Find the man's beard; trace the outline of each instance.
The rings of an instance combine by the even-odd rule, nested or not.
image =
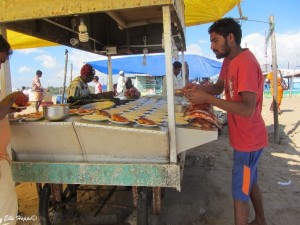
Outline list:
[[[225,41],[227,42],[225,42],[223,47],[222,48],[223,52],[221,52],[214,50],[214,52],[216,56],[217,59],[225,58],[230,54],[230,50],[227,40]]]

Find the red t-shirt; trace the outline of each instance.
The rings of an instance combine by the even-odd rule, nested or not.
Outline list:
[[[253,115],[250,117],[241,116],[236,114],[229,113],[227,114],[228,120],[229,138],[230,144],[234,149],[245,152],[255,151],[267,146],[268,142],[267,137],[267,132],[264,121],[261,115],[263,98],[263,92],[264,78],[259,65],[254,55],[246,48],[243,52],[233,59],[231,61],[225,58],[222,67],[220,74],[220,78],[224,80],[224,87],[226,100],[233,101],[240,101],[241,99],[240,92],[252,92],[256,94],[256,106]]]

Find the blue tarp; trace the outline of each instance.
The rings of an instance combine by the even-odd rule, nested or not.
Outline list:
[[[146,65],[142,65],[143,59],[143,55],[139,55],[137,56],[131,56],[119,58],[112,58],[112,74],[118,74],[122,69],[125,73],[132,74],[148,74],[154,76],[160,76],[165,75],[165,55],[146,55]],[[220,72],[222,62],[197,55],[185,54],[185,60],[189,66],[190,75],[190,79],[209,77],[216,75]],[[97,61],[86,62],[93,66],[97,70],[108,75],[107,60],[101,60]]]

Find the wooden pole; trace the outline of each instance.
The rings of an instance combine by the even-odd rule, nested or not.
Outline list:
[[[68,51],[66,48],[65,53],[65,57],[66,55],[65,60],[65,64],[64,77],[63,90],[62,97],[62,101],[60,102],[64,103],[65,92],[66,84],[67,69],[68,59]]]
[[[174,104],[174,95],[173,78],[172,53],[172,45],[171,22],[171,14],[169,6],[164,6],[162,7],[163,15],[163,28],[164,36],[163,34],[164,40],[165,57],[166,73],[166,78],[165,80],[167,85],[166,85],[168,116],[168,120],[170,151],[170,163],[177,163],[176,137],[175,117]]]
[[[70,78],[70,85],[72,81],[72,79],[73,67],[73,63],[71,63],[71,67]]]
[[[0,96],[5,96],[11,93],[12,91],[11,79],[10,70],[10,65],[9,60],[6,60],[5,63],[2,64],[0,72]],[[0,23],[0,35],[1,33],[6,40],[7,40],[6,26],[5,25]]]
[[[273,84],[273,106],[274,126],[274,142],[278,144],[280,143],[279,136],[279,132],[278,113],[278,98],[277,79],[277,55],[276,48],[275,29],[274,16],[270,16],[270,25],[271,41],[272,61]]]
[[[107,83],[107,91],[113,91],[113,87],[112,74],[112,68],[111,55],[108,55],[108,75],[107,80],[108,78]]]

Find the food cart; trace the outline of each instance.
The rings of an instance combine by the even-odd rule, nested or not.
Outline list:
[[[76,200],[76,189],[79,184],[96,185],[132,186],[134,205],[137,210],[137,224],[149,224],[149,216],[148,212],[152,204],[154,213],[159,213],[160,205],[161,189],[166,187],[175,188],[180,192],[180,183],[182,176],[186,150],[217,139],[218,129],[201,129],[176,125],[175,121],[172,67],[172,53],[185,51],[184,14],[184,0],[110,1],[99,0],[45,1],[31,0],[24,3],[16,0],[5,1],[0,14],[1,33],[6,34],[6,28],[38,37],[49,41],[108,56],[131,54],[143,54],[165,52],[167,89],[167,106],[168,116],[167,125],[153,128],[84,121],[77,117],[70,117],[63,121],[51,122],[46,120],[26,122],[15,122],[11,124],[12,136],[11,140],[13,160],[12,166],[14,179],[18,182],[33,182],[45,184],[39,192],[41,203],[39,207],[41,223],[47,225],[56,223],[50,215],[50,210],[58,213],[63,204]],[[10,84],[9,67],[4,67],[4,77],[7,85],[1,85],[5,93],[9,92]],[[112,89],[111,69],[113,65],[109,65],[109,78],[108,88]],[[14,8],[14,13],[10,14],[10,8]],[[84,28],[79,26],[85,24]]]

